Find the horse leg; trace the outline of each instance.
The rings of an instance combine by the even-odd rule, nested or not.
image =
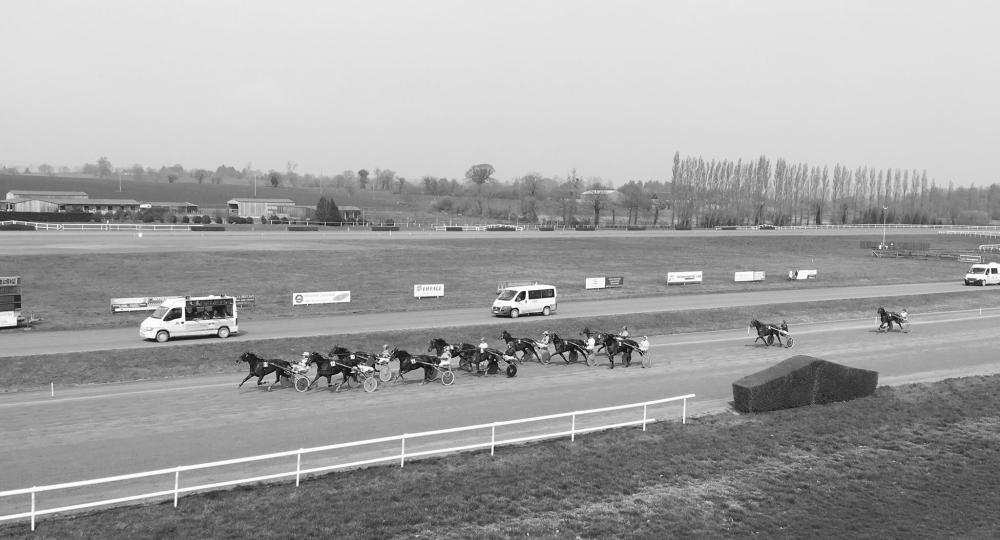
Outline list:
[[[253,377],[253,374],[251,373],[246,376],[246,377],[238,386],[238,388],[242,386],[246,381]]]

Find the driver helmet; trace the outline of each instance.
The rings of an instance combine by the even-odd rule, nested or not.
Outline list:
[[[549,331],[545,330],[544,332],[543,330],[543,335],[548,335],[549,333]]]
[[[301,354],[302,358],[308,358],[310,355],[311,354],[307,351],[306,351]]]
[[[389,346],[388,344],[384,344],[383,346],[383,350],[388,350]]]

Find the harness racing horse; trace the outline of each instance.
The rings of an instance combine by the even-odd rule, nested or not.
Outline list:
[[[336,385],[335,392],[340,390],[341,386],[347,381],[347,378],[350,374],[350,370],[342,365],[329,358],[315,352],[310,352],[308,358],[307,365],[317,364],[317,373],[314,379],[310,383],[309,388],[315,385],[320,377],[327,377],[328,388],[333,387],[332,381],[332,377],[338,374],[342,374],[343,380]]]
[[[755,343],[759,340],[763,341],[766,346],[770,346],[776,338],[780,347],[782,346],[781,335],[787,335],[788,331],[787,323],[783,320],[780,325],[763,323],[756,319],[752,319],[749,324],[748,331],[750,326],[756,328],[757,336],[754,342]],[[788,344],[783,346],[791,347],[792,337],[788,337]]]
[[[881,332],[886,329],[891,332],[894,323],[898,325],[901,331],[907,332],[904,325],[908,320],[908,318],[905,308],[901,313],[887,311],[882,307],[880,306],[877,311],[880,318],[880,325],[877,331]]]
[[[361,385],[357,375],[357,366],[364,364],[367,365],[368,355],[364,353],[355,353],[341,346],[334,346],[329,353],[330,359],[343,368],[343,381],[341,384],[347,383],[350,387],[350,379]]]
[[[591,357],[584,342],[578,339],[563,339],[553,332],[551,339],[555,351],[552,355],[553,357],[557,355],[563,358],[566,364],[577,361],[578,356],[582,354],[587,365],[593,365],[594,361]],[[565,353],[569,353],[568,360]]]
[[[257,385],[261,387],[263,377],[271,373],[276,373],[276,377],[275,382],[268,386],[268,391],[275,384],[279,384],[281,376],[287,374],[290,367],[290,362],[279,359],[263,359],[250,352],[244,352],[236,362],[247,362],[249,366],[249,373],[238,386],[239,389],[246,381],[255,376],[258,377]]]
[[[471,372],[475,368],[475,357],[478,349],[473,345],[468,343],[463,343],[459,345],[450,345],[442,338],[437,338],[432,338],[429,342],[427,352],[434,351],[439,358],[446,348],[450,348],[452,358],[457,357],[459,360],[459,368],[464,369]]]
[[[514,338],[504,329],[499,337],[507,344],[509,350],[523,353],[519,361],[519,362],[525,358],[530,353],[537,360],[541,363],[543,363],[541,358],[536,348],[536,343],[533,339],[527,338]]]
[[[615,369],[614,358],[617,354],[621,353],[622,357],[622,364],[626,367],[630,367],[632,355],[633,351],[639,351],[641,356],[643,354],[636,341],[613,334],[601,332],[594,332],[585,327],[581,333],[589,338],[593,337],[595,340],[595,354],[602,349],[604,349],[609,359],[610,365],[610,369]]]
[[[406,351],[395,348],[391,351],[390,360],[395,359],[399,360],[399,376],[401,381],[405,383],[404,373],[423,367],[424,373],[424,378],[423,383],[425,384],[434,380],[434,373],[436,370],[436,366],[440,364],[440,358],[429,355],[412,355]]]

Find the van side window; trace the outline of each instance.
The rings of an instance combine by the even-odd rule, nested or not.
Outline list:
[[[173,308],[164,316],[163,321],[169,321],[177,319],[181,317],[181,308]]]
[[[532,291],[528,291],[528,298],[534,300],[543,298],[542,294],[544,290],[530,290]]]
[[[555,295],[555,290],[553,289],[545,289],[541,291],[542,293],[542,297],[545,298],[553,298]]]
[[[520,302],[524,300],[525,298],[525,292],[523,291],[521,291],[517,296],[515,300],[515,302]]]

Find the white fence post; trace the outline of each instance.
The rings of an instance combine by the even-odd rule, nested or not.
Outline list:
[[[685,397],[682,401],[682,424],[686,424],[686,406],[687,398]]]
[[[401,438],[401,446],[400,461],[400,465],[401,469],[404,465],[405,457],[405,439],[407,434],[404,433]]]
[[[575,441],[575,422],[576,414],[575,411],[571,417],[571,442]]]
[[[643,415],[642,430],[646,432],[647,414],[647,409],[648,405],[643,405]]]
[[[490,455],[494,457],[495,446],[496,436],[495,438],[496,428],[496,423],[494,422],[491,428],[491,440]]]
[[[33,486],[31,494],[31,531],[35,531],[35,521],[36,501],[36,497],[35,486]]]
[[[300,448],[296,456],[297,457],[296,472],[296,482],[295,484],[298,488],[300,484],[301,464],[301,458],[303,449]]]
[[[180,467],[178,466],[175,471],[174,499],[173,504],[175,508],[178,506],[179,490],[179,479]]]

